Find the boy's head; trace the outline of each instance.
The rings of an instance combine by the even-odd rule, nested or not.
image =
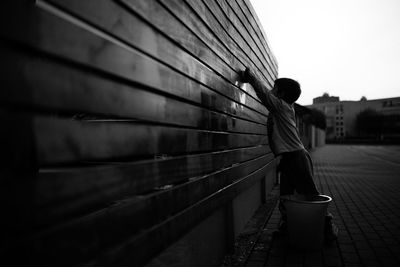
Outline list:
[[[299,97],[301,93],[300,84],[296,81],[292,79],[286,78],[280,78],[275,80],[275,82],[273,90],[274,95],[282,99],[289,104],[293,104]]]

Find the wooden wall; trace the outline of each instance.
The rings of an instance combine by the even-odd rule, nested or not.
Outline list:
[[[174,242],[217,209],[230,204],[234,198],[264,179],[274,163],[267,141],[266,130],[267,110],[263,107],[252,89],[237,83],[239,70],[249,66],[261,73],[266,84],[271,87],[277,75],[277,64],[265,39],[265,35],[248,0],[23,0],[3,0],[0,4],[0,66],[1,88],[0,92],[1,140],[1,195],[3,207],[1,225],[1,261],[39,266],[131,266],[143,264]],[[275,179],[270,174],[266,179]]]

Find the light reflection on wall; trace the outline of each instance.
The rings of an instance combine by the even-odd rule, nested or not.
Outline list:
[[[235,83],[236,87],[237,86],[243,90],[244,91],[240,91],[238,90],[239,97],[239,101],[242,105],[241,104],[241,109],[243,109],[245,104],[246,104],[246,97],[247,97],[246,93],[243,93],[248,91],[247,86],[249,85],[246,83],[244,83],[237,81]],[[238,104],[234,103],[232,103],[233,107],[237,108]]]

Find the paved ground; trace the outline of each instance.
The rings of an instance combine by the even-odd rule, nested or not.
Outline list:
[[[329,208],[335,216],[335,222],[340,230],[338,241],[330,246],[325,245],[321,251],[304,253],[293,250],[288,245],[287,238],[273,235],[278,225],[280,217],[278,209],[276,207],[257,241],[248,259],[246,266],[383,266],[400,266],[400,146],[376,146],[328,145],[318,149],[312,153],[315,167],[315,178],[320,190],[324,194],[332,196],[333,200]]]

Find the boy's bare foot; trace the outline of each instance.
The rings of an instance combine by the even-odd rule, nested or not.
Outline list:
[[[330,222],[330,223],[326,225],[325,234],[325,242],[329,244],[337,240],[338,236],[339,229],[338,228],[333,222]]]

